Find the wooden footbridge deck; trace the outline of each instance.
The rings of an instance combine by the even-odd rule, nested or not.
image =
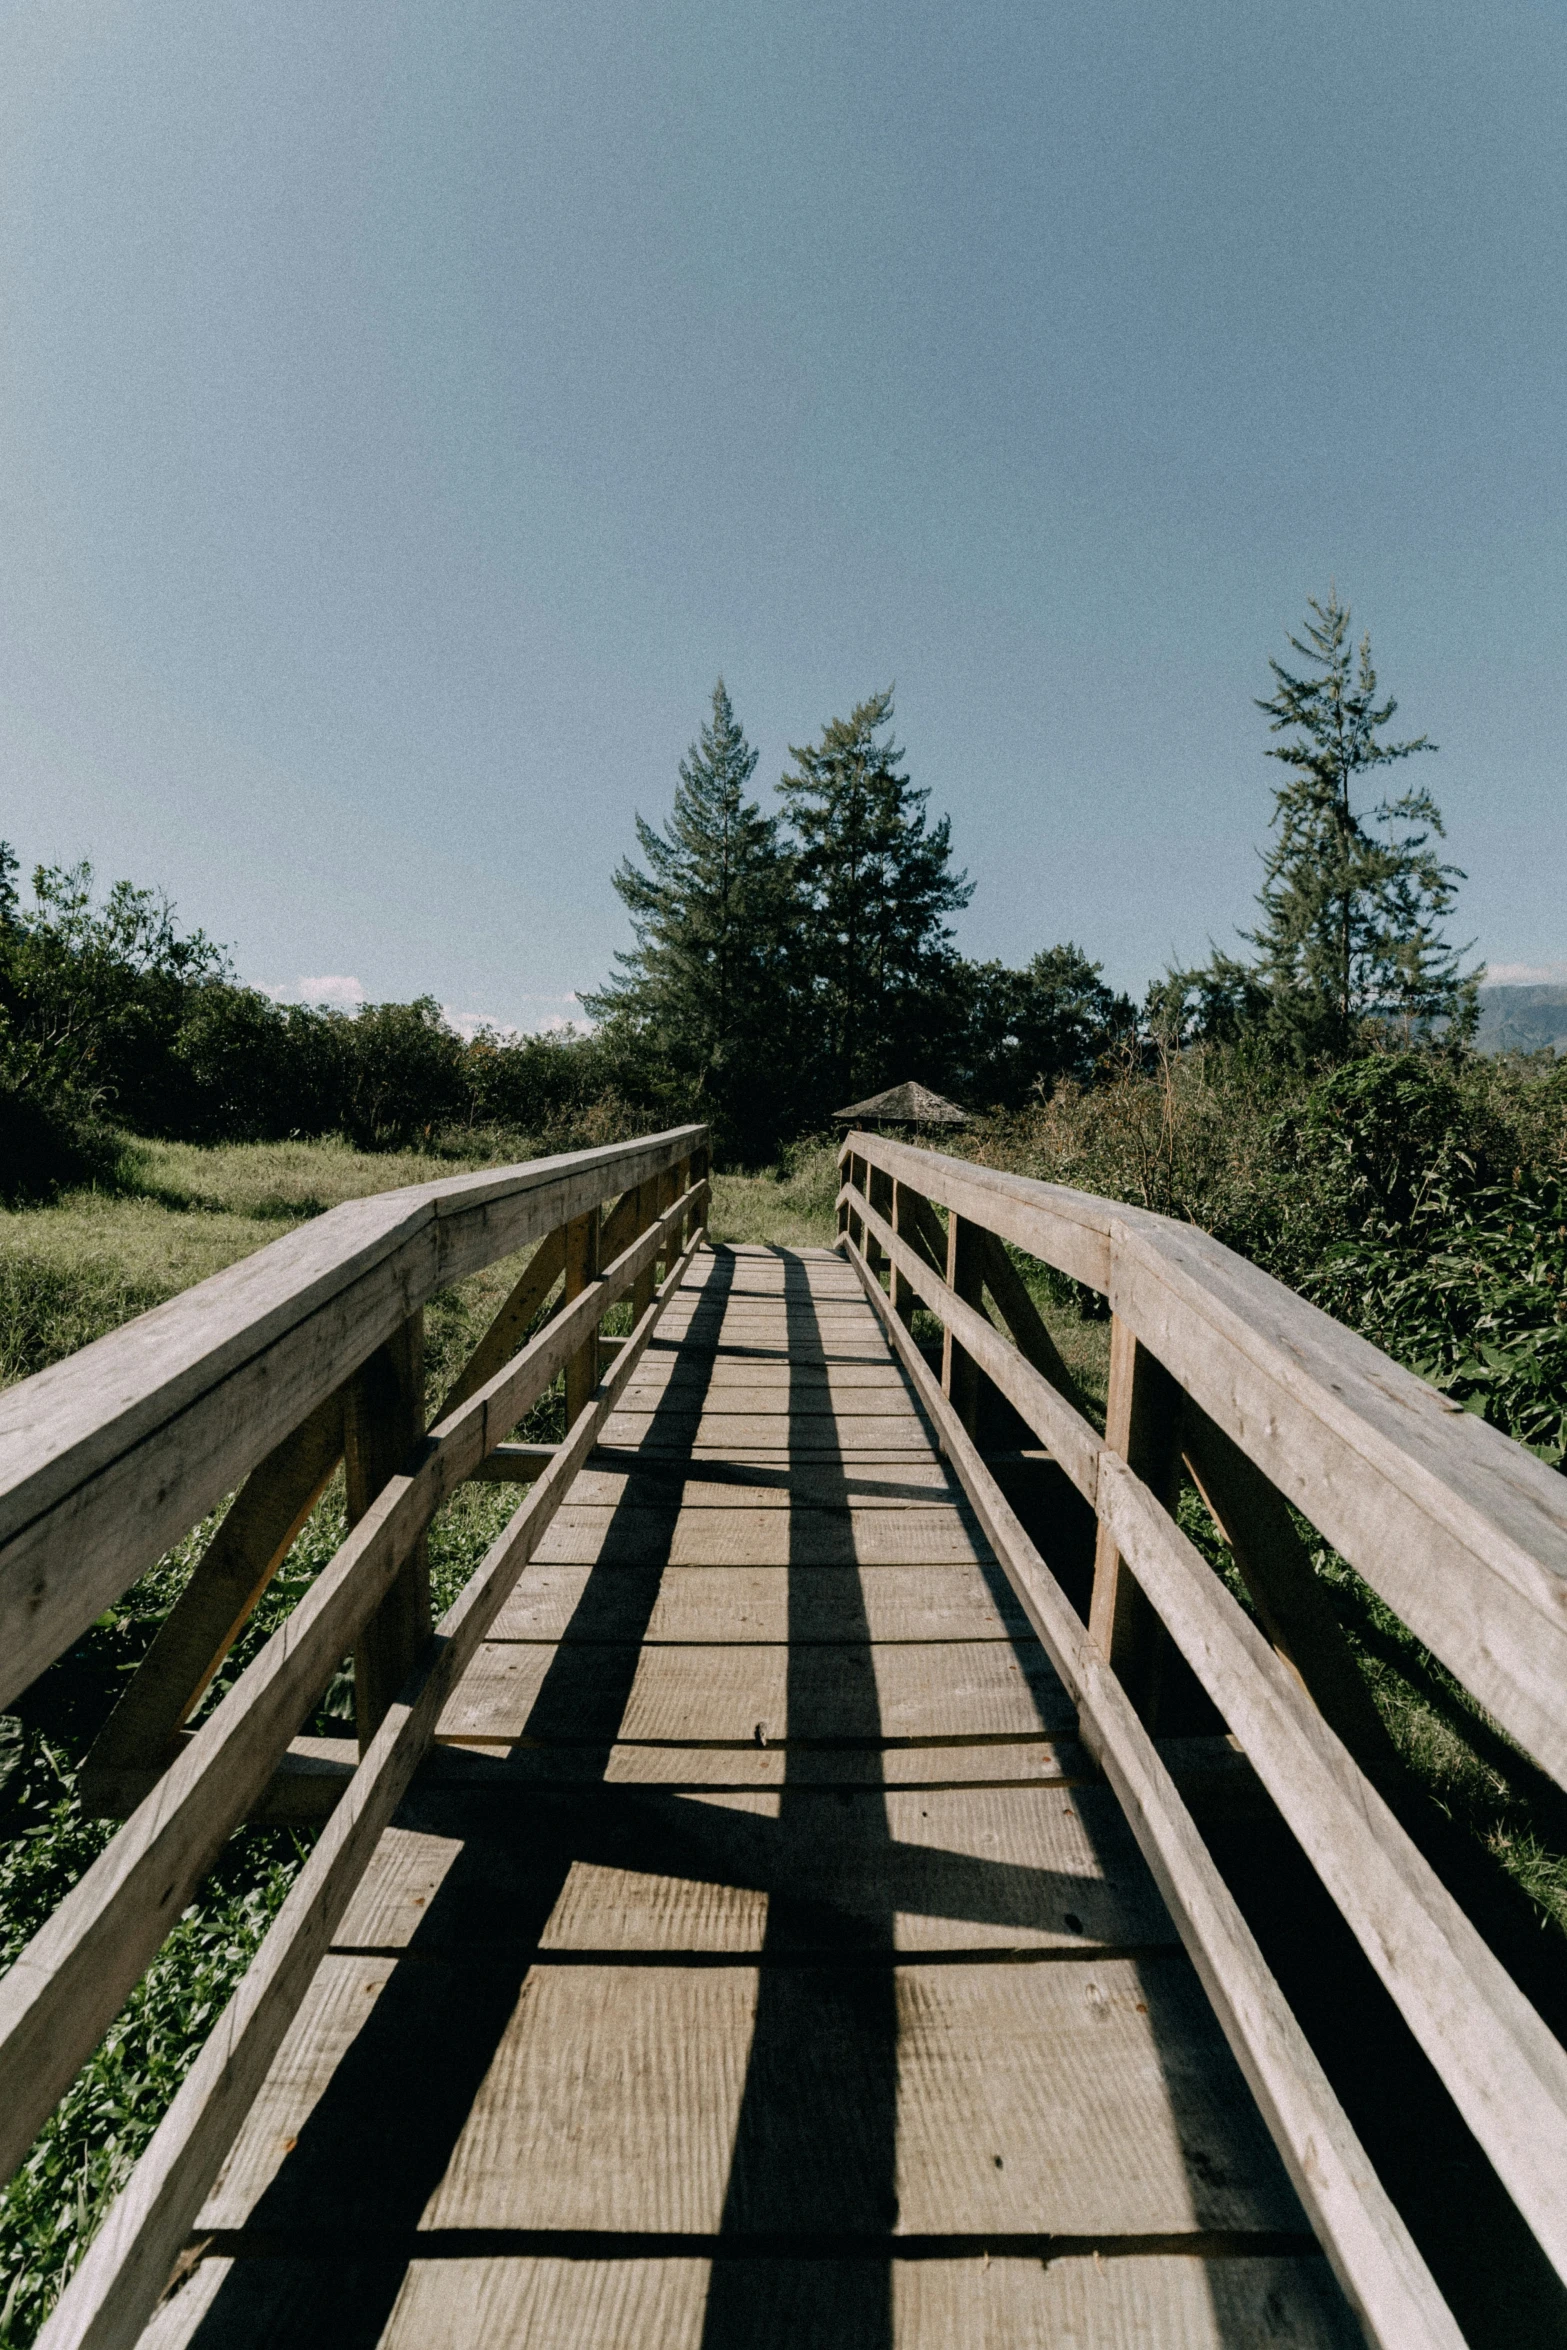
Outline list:
[[[322,1821],[292,1896],[45,2331],[46,2344],[271,2345],[831,2346],[1454,2345],[1465,2339],[1265,1963],[1184,1797],[1280,1811],[1423,2046],[1546,2271],[1567,2256],[1567,2059],[1395,1822],[1380,1730],[1283,1502],[1306,1484],[1345,1555],[1387,1551],[1407,1614],[1548,1770],[1567,1762],[1567,1519],[1559,1480],[1210,1243],[1111,1205],[854,1136],[837,1250],[707,1246],[701,1130],[345,1209],[99,1346],[11,1395],[0,1598],[20,1685],[216,1498],[241,1489],[84,1776],[125,1827],[0,1987],[0,2131],[14,2163],[240,1820]],[[353,1531],[286,1625],[194,1731],[181,1725],[341,1457]],[[1090,1425],[1004,1241],[1109,1289],[1116,1307],[1108,1429]],[[438,1285],[535,1242],[506,1309],[423,1435],[416,1317]],[[527,1495],[453,1609],[431,1632],[422,1533],[458,1480],[515,1478]],[[1261,1630],[1167,1514],[1184,1473],[1225,1528]],[[296,1735],[350,1647],[360,1700],[358,1744]],[[548,1450],[508,1442],[522,1411],[565,1370],[567,1441]],[[913,1333],[916,1298],[945,1328],[939,1371]],[[596,1334],[617,1297],[631,1301],[629,1337]]]

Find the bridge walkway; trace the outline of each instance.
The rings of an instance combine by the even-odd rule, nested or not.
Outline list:
[[[851,1267],[829,1250],[722,1247],[697,1256],[591,1459],[444,1713],[436,1746],[375,1855],[193,2233],[183,2277],[141,2337],[148,2347],[550,2345],[552,2350],[918,2350],[1347,2345],[1360,2338],[1115,1800],[1077,1741],[1074,1711],[1010,1593]]]

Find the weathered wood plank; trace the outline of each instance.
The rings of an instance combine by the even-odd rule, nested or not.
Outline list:
[[[609,1646],[580,1649],[569,1672],[554,1671],[550,1648],[508,1642],[485,1645],[441,1717],[440,1737],[507,1744],[522,1738],[543,1742],[649,1741],[679,1744],[773,1744],[808,1738],[813,1744],[875,1747],[885,1740],[942,1737],[1034,1736],[1071,1730],[1075,1716],[1042,1652],[976,1641],[950,1649],[908,1644],[794,1651],[782,1645],[652,1647],[620,1656]]]
[[[345,1496],[349,1528],[362,1521],[417,1446],[424,1430],[424,1333],[422,1311],[409,1319],[361,1368],[346,1388],[344,1402]],[[355,1725],[362,1754],[430,1636],[432,1621],[427,1542],[422,1530],[396,1565],[392,1581],[361,1629],[354,1650]]]
[[[1111,1794],[1102,1786],[857,1790],[841,1802],[835,1789],[783,1805],[773,1790],[695,1792],[634,1788],[514,1792],[508,1812],[462,1788],[416,1784],[336,1931],[342,1952],[413,1950],[459,1969],[543,1956],[620,1953],[636,1957],[760,1953],[766,1943],[771,1964],[841,1954],[846,1940],[901,1957],[934,1951],[1069,1956],[1178,1950],[1173,1928]],[[784,1899],[801,1905],[781,1923],[772,1906]]]
[[[1010,2254],[985,2247],[963,2256],[901,2258],[894,2244],[870,2323],[901,2350],[1087,2350],[1234,2350],[1234,2346],[1279,2339],[1295,2350],[1360,2350],[1362,2340],[1322,2260],[1266,2256],[1135,2253]],[[848,2350],[864,2341],[866,2269],[863,2259],[758,2257],[747,2247],[717,2270],[706,2249],[664,2250],[638,2258],[476,2253],[471,2258],[413,2258],[383,2335],[382,2350],[468,2350],[471,2343],[548,2343],[552,2350],[698,2350],[709,2340],[715,2277],[734,2275],[733,2259],[745,2258],[748,2340],[759,2350],[791,2350],[803,2340]],[[225,2323],[245,2345],[296,2340],[310,2324],[341,2328],[366,2296],[358,2263],[282,2259],[242,2262],[210,2257],[144,2338],[144,2350],[182,2350],[221,2290]]]
[[[813,1641],[938,1641],[1031,1635],[1009,1589],[997,1575],[998,1594],[979,1567],[881,1565],[856,1574],[835,1566],[665,1565],[649,1614],[646,1577],[637,1571],[617,1572],[592,1559],[570,1564],[545,1563],[548,1541],[495,1622],[495,1640],[624,1639],[642,1637],[648,1642],[787,1641],[791,1635]]]
[[[556,1522],[545,1555],[552,1559],[594,1559],[633,1564],[789,1566],[960,1562],[988,1558],[988,1547],[964,1513],[950,1503],[925,1509],[825,1508],[699,1510],[672,1516],[667,1510],[587,1507],[573,1503]]]
[[[897,1269],[907,1277],[917,1297],[960,1339],[963,1349],[1038,1434],[1091,1505],[1094,1497],[1095,1464],[1102,1440],[1096,1431],[1050,1381],[1032,1366],[983,1314],[967,1303],[888,1227],[881,1226],[877,1235]],[[867,1225],[876,1224],[875,1212],[867,1210]]]
[[[1129,1325],[1113,1318],[1105,1443],[1129,1462],[1169,1508],[1174,1506],[1180,1470],[1181,1397],[1167,1371],[1140,1346]],[[1110,1525],[1101,1514],[1097,1530],[1089,1623],[1090,1635],[1150,1729],[1156,1728],[1167,1636],[1147,1598],[1123,1563]]]

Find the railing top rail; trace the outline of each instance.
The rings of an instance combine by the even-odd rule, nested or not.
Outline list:
[[[705,1147],[707,1128],[693,1124],[635,1140],[411,1186],[343,1204],[0,1395],[0,1614],[9,1653],[0,1669],[0,1703],[47,1661],[27,1629],[37,1618],[58,1615],[62,1579],[78,1587],[69,1611],[84,1624],[198,1519],[435,1292]]]
[[[1567,1479],[1300,1296],[1195,1227],[1142,1209],[855,1131],[843,1150],[1107,1295],[1118,1319],[1553,1776],[1567,1786]]]

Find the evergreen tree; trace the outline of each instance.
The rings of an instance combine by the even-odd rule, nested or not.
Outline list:
[[[637,816],[637,835],[647,870],[625,859],[612,879],[631,916],[635,948],[615,958],[620,970],[598,994],[583,999],[590,1016],[628,1026],[659,1057],[696,1112],[714,1123],[722,1147],[750,1158],[776,1141],[777,1073],[785,1064],[789,1029],[785,943],[789,917],[789,858],[778,839],[778,821],[745,796],[759,754],[746,741],[721,677],[713,690],[712,715],[679,767],[679,782],[667,834]]]
[[[864,1089],[917,1077],[946,1021],[954,957],[943,916],[967,903],[973,891],[964,874],[950,871],[950,819],[927,822],[928,790],[914,788],[897,767],[903,755],[880,730],[890,727],[894,701],[888,688],[827,725],[819,745],[790,749],[797,768],[779,784],[797,840],[798,953],[824,1073],[839,1105]]]
[[[1436,854],[1444,825],[1431,793],[1417,787],[1368,808],[1357,803],[1363,777],[1436,748],[1426,737],[1391,743],[1380,734],[1398,707],[1391,697],[1380,703],[1368,636],[1352,651],[1348,609],[1332,590],[1325,605],[1311,599],[1304,637],[1289,640],[1308,666],[1301,676],[1270,660],[1277,690],[1258,706],[1287,740],[1268,751],[1288,769],[1288,780],[1276,789],[1275,838],[1266,855],[1260,926],[1245,936],[1260,954],[1259,977],[1268,991],[1269,1023],[1305,1054],[1345,1055],[1366,1022],[1400,1025],[1406,1036],[1443,1018],[1472,1026],[1475,976],[1459,974],[1460,955],[1441,933],[1463,874]]]

